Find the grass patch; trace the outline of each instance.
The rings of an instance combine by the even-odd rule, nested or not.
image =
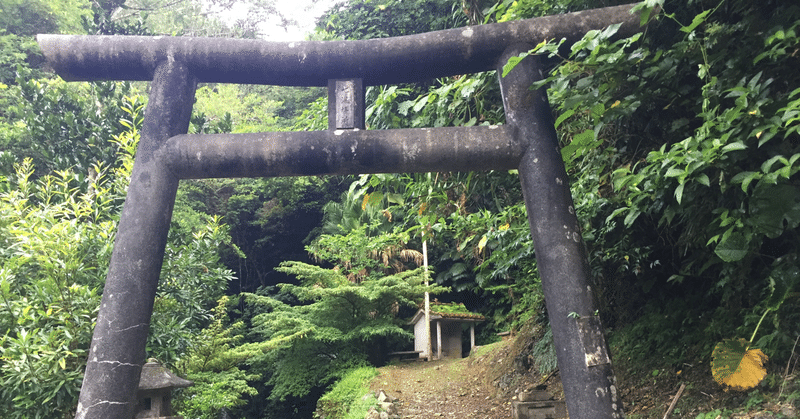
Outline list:
[[[371,407],[377,405],[378,401],[373,394],[369,394],[369,397],[360,397],[353,401],[347,413],[344,417],[344,419],[364,419],[368,412]]]
[[[469,357],[478,357],[486,354],[506,344],[506,341],[497,341],[499,342],[494,342],[486,345],[476,346],[470,353]]]
[[[376,368],[366,366],[353,369],[349,371],[326,393],[320,398],[317,404],[317,408],[318,416],[323,416],[330,419],[340,419],[363,418],[366,414],[369,407],[375,404],[377,400],[373,396],[364,400],[364,396],[370,393],[369,384],[372,379],[379,374]]]

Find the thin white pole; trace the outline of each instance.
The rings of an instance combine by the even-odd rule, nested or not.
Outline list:
[[[470,343],[471,343],[470,347],[470,351],[474,350],[475,346],[475,323],[470,323]]]
[[[425,291],[425,305],[424,309],[425,317],[425,329],[427,345],[426,351],[427,357],[427,361],[432,361],[432,347],[430,317],[430,305],[429,292]],[[425,286],[427,287],[429,283],[428,276],[428,266],[427,247],[426,240],[423,240],[422,246],[423,250],[423,256],[424,276]]]
[[[441,324],[441,320],[437,320],[437,360],[443,359],[442,358],[442,337]]]

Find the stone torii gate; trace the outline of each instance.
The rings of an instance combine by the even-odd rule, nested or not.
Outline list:
[[[628,5],[533,19],[454,29],[401,37],[360,41],[287,42],[211,38],[41,35],[37,38],[48,63],[66,80],[129,80],[152,81],[148,107],[105,285],[77,410],[76,419],[133,418],[138,382],[145,359],[145,345],[179,179],[441,171],[518,170],[526,204],[570,418],[620,418],[624,416],[602,330],[589,284],[587,260],[546,93],[528,89],[543,74],[537,59],[529,56],[505,77],[499,77],[507,125],[367,131],[364,125],[364,88],[370,85],[393,84],[500,69],[510,57],[526,52],[541,40],[566,38],[569,43],[579,40],[586,32],[621,23],[619,33],[627,36],[640,30],[639,18]],[[329,129],[325,131],[245,134],[187,135],[196,86],[201,82],[311,86],[329,86]]]

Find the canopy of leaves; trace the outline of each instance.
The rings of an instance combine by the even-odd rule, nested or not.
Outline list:
[[[7,418],[64,418],[73,417],[106,271],[112,251],[116,223],[127,186],[139,125],[132,125],[128,131],[116,137],[112,145],[117,148],[121,162],[118,168],[110,168],[100,163],[93,164],[87,174],[64,169],[35,179],[32,159],[22,159],[11,176],[0,178],[0,298],[0,385],[0,409]],[[219,265],[216,248],[226,241],[224,227],[208,219],[197,231],[180,230],[170,238],[167,248],[170,257],[163,272],[153,315],[148,353],[167,362],[173,363],[188,349],[190,339],[209,319],[212,299],[220,297],[231,277],[230,272]]]
[[[567,57],[556,43],[541,44],[535,51],[562,60],[547,80],[551,102],[555,104],[562,141],[569,145],[564,157],[573,174],[573,194],[587,244],[607,324],[634,320],[642,300],[676,322],[686,313],[660,301],[690,298],[690,310],[707,319],[694,326],[694,344],[652,334],[644,339],[666,343],[654,347],[669,353],[670,364],[679,361],[693,344],[710,349],[718,336],[752,330],[766,304],[771,305],[771,278],[791,265],[797,253],[796,187],[797,131],[792,118],[796,115],[797,75],[789,70],[797,61],[782,42],[787,36],[797,43],[796,20],[800,10],[790,2],[773,2],[765,9],[747,2],[727,1],[720,3],[695,2],[686,7],[664,1],[664,13],[642,36],[613,40],[610,31],[593,32],[571,47]],[[757,345],[775,356],[788,357],[792,339],[798,332],[791,319],[795,318],[798,300],[786,299],[772,316],[774,320]],[[652,358],[643,341],[630,340],[625,349]],[[740,49],[736,45],[760,45],[754,49]],[[666,330],[651,323],[651,330]]]
[[[254,396],[258,392],[247,382],[258,379],[258,375],[246,373],[241,367],[248,360],[261,354],[260,345],[240,345],[243,337],[241,333],[244,325],[240,322],[229,325],[227,311],[228,297],[222,297],[213,311],[214,317],[211,323],[199,333],[196,343],[178,363],[179,371],[194,382],[193,386],[183,390],[181,396],[177,399],[176,408],[181,414],[198,419],[216,419],[220,411],[229,410],[245,403],[247,395]]]
[[[447,0],[431,0],[374,2],[366,0],[353,0],[338,3],[319,18],[317,26],[320,30],[329,32],[342,39],[368,39],[407,35],[452,28],[466,25],[466,18],[458,9],[455,2]]]
[[[112,184],[105,170],[99,170],[97,178],[92,180],[95,190],[81,193],[75,190],[77,184],[72,173],[63,172],[32,182],[33,169],[29,158],[18,165],[15,176],[0,183],[3,191],[0,195],[0,238],[3,250],[0,254],[0,337],[0,386],[0,408],[8,418],[48,417],[59,418],[70,417],[76,402],[92,329],[98,306],[104,270],[110,256],[114,225],[110,211],[115,200],[112,193],[106,192]]]
[[[363,364],[369,360],[376,362],[371,356],[384,354],[387,344],[408,341],[413,336],[402,327],[405,323],[396,313],[404,307],[414,307],[424,291],[443,292],[443,287],[423,287],[421,268],[354,284],[338,271],[298,262],[287,262],[279,269],[298,277],[303,285],[281,284],[282,291],[295,297],[303,304],[291,305],[274,298],[252,294],[244,294],[244,301],[259,313],[252,317],[250,329],[255,338],[272,348],[263,361],[272,374],[268,384],[273,385],[269,398],[276,399],[304,396],[317,387],[326,387],[352,366]]]
[[[83,20],[91,14],[90,0],[62,0],[58,1],[38,0],[0,0],[0,9],[4,12],[0,14],[0,36],[7,33],[22,36],[31,36],[41,33],[83,33]]]

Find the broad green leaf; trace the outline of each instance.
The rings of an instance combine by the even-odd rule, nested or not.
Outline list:
[[[767,301],[767,310],[776,310],[780,307],[794,287],[796,286],[800,277],[800,270],[792,264],[782,269],[777,269],[769,276],[769,285],[772,293]]]
[[[612,36],[617,33],[617,32],[621,26],[621,23],[617,23],[615,24],[609,25],[604,31],[600,33],[600,38],[606,39],[611,37]]]
[[[732,178],[730,182],[735,184],[736,183],[741,183],[743,192],[747,192],[748,186],[753,180],[761,178],[761,173],[750,171],[744,171],[739,173]]]
[[[10,292],[10,286],[11,284],[10,275],[3,275],[1,276],[0,277],[0,292],[3,296],[7,296]],[[4,274],[6,273],[4,269],[0,267],[0,273]]]
[[[675,196],[678,203],[679,204],[681,204],[682,199],[685,186],[685,182],[678,185],[678,186],[675,190]]]
[[[686,276],[674,274],[667,279],[668,284],[669,283],[675,283],[680,284],[684,281],[685,277]]]
[[[525,58],[530,54],[526,52],[514,57],[510,57],[507,63],[503,67],[502,77],[506,77],[507,74],[511,71]]]
[[[735,232],[724,238],[722,240],[715,249],[715,253],[725,262],[733,262],[738,261],[745,257],[749,250],[747,241],[741,233]]]
[[[562,113],[556,120],[554,125],[557,129],[563,121],[575,114],[575,108],[571,108]]]
[[[758,131],[754,134],[759,140],[758,146],[759,148],[764,144],[776,136],[776,134],[775,130],[772,130],[768,131]]]
[[[743,150],[747,149],[747,147],[743,142],[739,141],[733,143],[731,143],[727,145],[722,148],[723,151],[726,152],[737,150]]]
[[[615,191],[620,191],[624,188],[630,183],[631,173],[630,169],[626,167],[621,167],[620,169],[616,169],[612,174],[613,182],[613,186]]]
[[[605,222],[607,223],[612,220],[618,215],[624,212],[629,211],[630,211],[630,208],[624,207],[623,207],[615,209],[606,219]]]
[[[695,16],[691,24],[687,26],[681,27],[680,30],[686,33],[690,33],[691,32],[704,22],[709,13],[713,10],[711,9],[705,11]]]
[[[418,112],[428,104],[428,100],[430,96],[427,95],[417,100],[416,104],[413,107],[414,112]]]
[[[404,101],[398,104],[398,113],[405,116],[408,115],[408,111],[413,107],[415,103],[412,99],[408,101]]]
[[[677,177],[683,175],[686,171],[683,169],[673,166],[668,169],[665,175],[665,177]]]
[[[645,26],[649,21],[650,15],[652,11],[653,10],[649,7],[643,7],[640,13],[640,26]]]
[[[784,163],[785,165],[788,164],[788,160],[783,156],[781,155],[777,155],[773,157],[764,162],[761,167],[762,172],[766,173],[770,172],[772,167],[776,162],[780,161]]]
[[[766,375],[766,369],[763,364],[769,359],[760,349],[749,349],[749,342],[744,339],[727,339],[717,343],[712,354],[712,374],[717,384],[729,386],[735,390],[743,391],[754,387],[760,383]]]
[[[624,224],[629,228],[638,217],[641,213],[642,212],[634,209],[630,209],[627,216],[624,219]]]
[[[469,243],[474,236],[469,236],[460,243],[457,248],[459,252],[463,251]]]
[[[600,144],[601,140],[595,141],[595,131],[590,129],[575,135],[570,143],[561,149],[562,159],[566,162],[571,162],[573,158],[573,154],[582,155],[581,149],[591,149]]]
[[[800,222],[800,192],[792,185],[783,184],[772,186],[759,186],[754,190],[750,202],[750,213],[752,217],[752,223],[759,231],[771,238],[775,238],[781,235],[787,229],[794,229]]]
[[[603,103],[598,103],[595,105],[590,109],[592,118],[596,120],[602,117],[605,112],[605,107]]]
[[[402,194],[390,192],[386,194],[387,202],[400,205],[404,205],[404,199]]]

